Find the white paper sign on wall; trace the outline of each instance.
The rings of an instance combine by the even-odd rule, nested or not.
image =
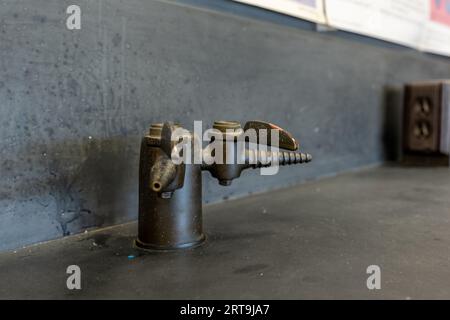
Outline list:
[[[416,49],[450,56],[450,0],[375,0],[325,0],[325,9],[329,25],[336,28],[369,36],[411,47]]]
[[[323,0],[234,0],[234,1],[252,5],[264,8],[270,10],[279,12],[285,14],[315,22],[320,23],[325,23],[325,17],[324,13]]]

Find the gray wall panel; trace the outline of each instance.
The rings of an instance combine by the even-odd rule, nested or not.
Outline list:
[[[234,119],[242,121],[256,118],[271,121],[288,129],[299,139],[304,150],[313,153],[314,162],[308,166],[283,168],[276,177],[260,177],[257,172],[247,172],[229,188],[221,187],[205,173],[204,200],[210,202],[291,185],[306,180],[384,161],[386,152],[384,139],[389,111],[384,102],[397,99],[385,99],[386,86],[398,86],[409,80],[450,77],[450,65],[447,60],[428,56],[414,51],[383,47],[250,18],[176,3],[144,0],[73,1],[47,0],[0,0],[0,251],[81,231],[87,228],[109,225],[137,219],[137,172],[140,138],[150,123],[171,119],[191,127],[194,120],[202,120],[209,125],[216,119]],[[66,7],[76,3],[82,7],[82,29],[77,32],[65,29]]]

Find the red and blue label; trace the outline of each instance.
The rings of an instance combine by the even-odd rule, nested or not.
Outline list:
[[[431,4],[431,20],[440,23],[450,26],[450,0],[430,0]]]

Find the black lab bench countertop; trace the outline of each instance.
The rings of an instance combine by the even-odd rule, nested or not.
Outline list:
[[[208,237],[207,242],[199,248],[178,252],[141,254],[131,246],[137,231],[136,223],[107,228],[0,254],[0,298],[66,299],[107,298],[168,299],[227,299],[384,298],[407,299],[430,298],[450,298],[450,176],[447,168],[406,168],[387,166],[346,174],[289,188],[204,207],[204,227]],[[78,265],[81,270],[81,290],[68,290],[66,268],[70,265]],[[381,290],[368,290],[366,283],[368,277],[367,268],[372,265],[379,266],[381,271]]]

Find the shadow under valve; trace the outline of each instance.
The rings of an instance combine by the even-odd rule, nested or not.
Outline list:
[[[171,122],[153,124],[150,128],[148,135],[143,137],[141,145],[139,177],[139,208],[138,237],[135,242],[138,248],[149,250],[169,250],[193,247],[202,243],[205,239],[202,227],[202,171],[208,171],[218,180],[220,185],[229,186],[233,180],[240,177],[242,171],[249,168],[262,168],[271,169],[280,166],[310,162],[312,158],[310,154],[297,152],[299,145],[289,132],[270,123],[259,121],[248,121],[243,129],[237,121],[216,121],[211,132],[209,144],[203,148],[194,135],[190,132]]]

